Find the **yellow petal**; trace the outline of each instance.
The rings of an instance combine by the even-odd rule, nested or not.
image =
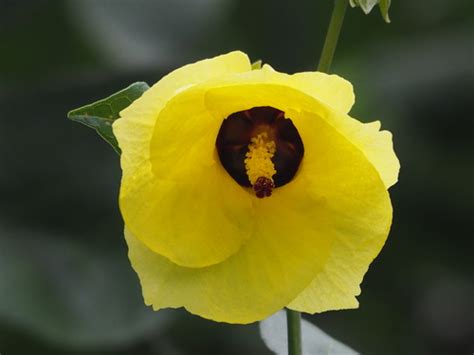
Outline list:
[[[356,298],[361,292],[360,285],[366,272],[371,262],[378,254],[383,246],[385,238],[376,239],[365,236],[360,236],[360,240],[341,235],[333,245],[330,256],[327,260],[323,271],[317,274],[311,284],[288,305],[288,308],[302,312],[311,313],[318,313],[333,310],[337,310],[358,308],[359,303]]]
[[[251,70],[251,64],[246,54],[238,51],[234,51],[227,54],[196,62],[179,68],[165,76],[148,90],[138,99],[120,113],[121,118],[115,121],[113,125],[113,130],[122,151],[121,164],[125,177],[134,173],[136,168],[149,162],[149,144],[158,115],[170,98],[189,87],[228,73],[236,73]]]
[[[237,251],[254,230],[254,213],[251,194],[232,179],[222,167],[215,151],[215,141],[221,122],[208,114],[203,104],[203,92],[190,89],[172,99],[160,113],[150,145],[150,156],[151,168],[141,166],[132,177],[123,181],[120,198],[121,210],[126,224],[133,234],[154,251],[165,256],[178,265],[192,267],[203,267],[221,262]]]
[[[359,208],[368,211],[367,219],[353,220],[354,214],[347,214],[346,203],[353,203],[345,199],[360,199],[359,192],[355,191],[353,195],[335,197],[334,201],[338,202],[331,207],[341,213],[334,222],[340,225],[333,241],[329,257],[326,261],[322,272],[318,272],[309,286],[289,304],[288,308],[308,313],[313,313],[333,310],[357,308],[359,303],[355,297],[360,294],[360,284],[370,264],[379,253],[384,244],[389,232],[392,214],[390,201],[387,195],[383,197],[387,201],[377,206],[377,199],[382,197],[365,190],[363,194],[371,195],[372,200],[364,198]],[[317,127],[308,125],[306,129],[302,127],[308,123],[312,124],[317,121],[307,117],[310,113],[292,113],[296,125],[302,128],[305,136],[303,140],[312,144],[322,138],[316,133]],[[317,179],[312,169],[322,169],[327,171],[328,167],[324,167],[317,158],[306,155],[306,164],[312,164],[308,169],[312,172],[308,175],[314,178],[314,187],[321,187],[322,179],[332,179],[328,182],[335,180],[324,173]],[[340,178],[343,183],[349,182],[353,179],[364,179],[364,176],[353,176],[341,174]],[[338,164],[339,155],[330,154],[326,157],[328,166],[332,164]],[[341,160],[339,164],[345,164]],[[372,189],[369,185],[366,189]],[[330,184],[326,187],[331,188]],[[348,222],[352,219],[352,223]]]
[[[322,222],[324,214],[316,215],[317,209],[309,198],[304,201],[298,200],[298,205],[287,203],[282,197],[272,196],[273,201],[257,201],[262,203],[271,202],[259,210],[256,220],[263,222],[256,225],[255,233],[241,248],[238,252],[222,262],[205,268],[189,268],[176,265],[160,255],[154,253],[126,230],[125,234],[129,248],[129,258],[140,279],[145,302],[156,310],[169,307],[175,308],[184,307],[190,312],[212,320],[233,323],[250,323],[265,318],[290,302],[312,279],[316,270],[321,269],[329,251],[330,235],[324,231],[324,222],[315,229],[315,224],[308,224],[309,219]],[[294,224],[300,225],[295,232]]]
[[[301,72],[290,75],[274,71],[270,66],[266,65],[262,70],[273,71],[273,75],[277,82],[285,83],[291,87],[299,90],[313,97],[334,109],[343,113],[348,113],[354,104],[355,98],[352,84],[338,75],[319,72]]]
[[[338,76],[315,72],[296,73],[292,75],[276,72],[266,64],[263,69],[237,75],[233,75],[213,81],[210,85],[219,86],[233,86],[265,83],[283,86],[295,89],[308,95],[324,105],[330,113],[325,114],[324,118],[345,136],[358,148],[362,151],[378,171],[387,189],[397,182],[400,165],[393,149],[392,134],[387,131],[380,131],[380,121],[364,124],[346,114],[350,109],[354,101],[354,96],[351,84]],[[307,100],[306,107],[310,105],[315,106],[315,102],[311,103]]]
[[[384,130],[380,131],[381,123],[377,121],[364,124],[346,115],[345,117],[337,117],[337,114],[332,124],[351,140],[357,147],[363,151],[369,160],[377,169],[387,189],[392,186],[398,181],[398,176],[400,168],[400,163],[394,151],[391,132]]]
[[[398,159],[393,150],[392,135],[389,131],[380,131],[381,125],[379,121],[369,123],[365,124],[345,114],[349,112],[353,104],[355,99],[352,85],[344,79],[336,75],[330,75],[318,72],[311,72],[297,73],[293,75],[288,75],[283,73],[273,72],[275,83],[286,84],[309,95],[322,102],[339,112],[329,116],[330,123],[334,126],[360,149],[364,152],[369,160],[377,169],[386,187],[388,188],[397,182],[400,165]],[[268,71],[272,68],[266,68]]]
[[[186,102],[179,102],[175,105],[169,105],[168,114],[163,114],[164,107],[174,96],[199,83],[224,74],[250,70],[250,63],[246,55],[240,52],[233,52],[226,55],[198,62],[181,68],[169,74],[151,88],[140,98],[121,113],[121,118],[114,123],[114,131],[122,151],[121,163],[123,172],[120,196],[121,211],[126,223],[136,236],[150,248],[179,264],[189,266],[206,266],[223,260],[238,250],[253,228],[251,205],[247,193],[233,202],[219,198],[225,191],[229,196],[242,193],[240,186],[236,186],[217,164],[214,155],[214,144],[220,122],[209,122],[211,126],[203,123],[207,113],[196,107],[186,106]],[[151,143],[154,132],[159,143],[152,147]],[[152,159],[158,160],[156,164],[152,166]],[[183,174],[182,167],[189,168]],[[186,115],[182,117],[179,110]]]
[[[270,84],[252,84],[239,86],[217,87],[205,93],[205,104],[216,119],[226,117],[229,113],[256,106],[269,105],[284,111],[292,118],[305,144],[305,155],[298,173],[292,182],[275,190],[271,197],[260,200],[253,196],[255,231],[236,253],[217,264],[202,268],[192,268],[180,266],[153,252],[126,230],[126,234],[131,262],[141,281],[145,302],[157,309],[169,307],[185,307],[191,312],[210,319],[234,323],[247,323],[263,319],[288,304],[300,294],[322,270],[329,255],[338,244],[349,240],[359,247],[374,248],[386,239],[391,220],[391,208],[388,194],[377,172],[364,154],[323,118],[327,113],[326,108],[307,95],[286,86]],[[186,91],[169,104],[174,107],[174,101],[184,103],[198,93],[197,89]],[[221,199],[229,199],[236,203],[235,195],[222,192]],[[349,266],[354,261],[349,258],[346,262]],[[200,207],[213,206],[208,202]],[[229,188],[236,182],[229,181]],[[304,110],[311,107],[311,112]]]
[[[374,238],[369,234],[361,235],[357,238],[353,238],[349,235],[340,234],[333,245],[330,255],[322,272],[318,274],[308,287],[294,300],[287,307],[291,309],[308,313],[318,313],[330,310],[350,309],[359,307],[356,297],[361,293],[360,285],[370,264],[379,253],[383,246],[386,238]],[[392,178],[397,176],[399,165],[398,161],[391,147],[388,143],[391,139],[391,133],[386,131],[379,132],[380,123],[375,122],[364,125],[363,130],[359,130],[360,137],[365,137],[365,143],[374,145],[369,152],[376,152],[378,147],[380,154],[374,157],[381,160],[375,166],[380,170],[387,172],[386,179],[392,171]],[[392,184],[396,182],[396,178],[387,183]],[[383,160],[384,155],[393,159]]]

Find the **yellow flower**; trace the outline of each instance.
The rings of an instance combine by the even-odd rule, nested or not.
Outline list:
[[[163,78],[123,111],[113,127],[122,152],[121,161],[123,172],[120,194],[120,207],[124,220],[130,260],[140,279],[145,302],[155,309],[184,307],[190,312],[212,320],[234,323],[249,323],[263,319],[284,307],[310,313],[357,307],[361,281],[370,263],[381,250],[390,229],[392,210],[387,189],[397,181],[399,163],[393,151],[391,133],[380,130],[380,122],[363,124],[347,115],[354,102],[352,84],[337,76],[312,71],[290,75],[277,72],[267,65],[253,71],[248,58],[243,52],[232,52],[179,68]]]

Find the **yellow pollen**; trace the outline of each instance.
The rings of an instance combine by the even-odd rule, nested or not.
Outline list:
[[[274,140],[269,140],[267,132],[263,132],[252,138],[250,143],[248,146],[248,151],[246,154],[246,158],[244,161],[247,175],[252,186],[253,186],[259,177],[265,177],[269,179],[273,182],[272,176],[276,174],[273,162],[270,159],[275,155],[276,147]]]

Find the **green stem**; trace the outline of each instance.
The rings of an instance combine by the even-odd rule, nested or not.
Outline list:
[[[302,355],[301,327],[301,316],[300,312],[294,311],[286,308],[287,320],[288,346],[288,355]]]
[[[348,0],[335,0],[334,6],[328,29],[326,36],[319,63],[318,67],[318,71],[324,72],[328,73],[333,59],[339,36],[342,26],[344,18],[345,13],[347,8]]]

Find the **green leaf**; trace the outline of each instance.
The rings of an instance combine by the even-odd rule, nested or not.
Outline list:
[[[391,3],[391,0],[380,0],[379,7],[382,16],[387,23],[390,23],[389,12],[388,14]]]
[[[263,63],[262,60],[258,59],[260,60],[255,61],[251,64],[251,68],[252,70],[256,70],[261,69]]]
[[[67,116],[71,120],[81,123],[96,130],[99,135],[112,146],[115,151],[119,154],[121,153],[118,143],[113,133],[112,126],[113,122],[119,118],[119,113],[142,95],[149,87],[147,83],[143,82],[136,82],[124,89],[106,98],[70,111]]]
[[[344,344],[334,339],[314,325],[302,318],[301,330],[302,336],[303,355],[357,355],[358,353]],[[269,349],[278,355],[288,355],[287,344],[287,333],[286,316],[284,311],[280,311],[265,320],[261,321],[259,325],[261,337]]]
[[[378,4],[382,16],[384,20],[388,23],[390,22],[389,14],[388,13],[391,2],[391,0],[349,0],[350,6],[353,7],[360,7],[366,15],[370,13],[374,6]]]

